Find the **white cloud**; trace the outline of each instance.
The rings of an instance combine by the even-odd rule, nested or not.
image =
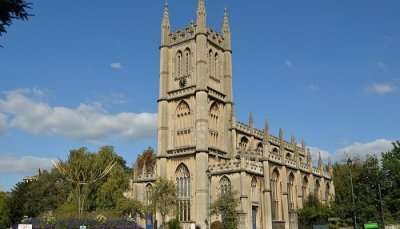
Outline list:
[[[377,67],[381,70],[386,70],[386,64],[384,62],[380,61],[378,62],[377,63]]]
[[[27,91],[18,90],[7,92],[4,99],[0,99],[0,111],[8,115],[10,122],[8,126],[21,129],[33,134],[42,135],[56,135],[83,140],[94,141],[113,136],[121,136],[134,139],[151,137],[155,135],[157,122],[157,115],[154,113],[130,113],[126,112],[115,114],[111,114],[104,110],[101,104],[80,104],[77,108],[72,108],[57,106],[53,107],[46,103],[35,100],[32,91]]]
[[[38,170],[39,169],[44,169],[48,170],[52,168],[52,159],[48,158],[44,158],[29,156],[18,157],[0,156],[0,173],[10,173],[31,174],[35,174]]]
[[[114,62],[116,63],[111,63],[110,66],[111,68],[116,69],[121,69],[122,68],[122,64],[118,62]]]
[[[371,85],[366,89],[369,91],[369,92],[381,95],[387,94],[392,92],[396,89],[395,88],[392,84],[388,83],[376,83]]]
[[[288,68],[292,68],[294,66],[292,62],[289,60],[287,60],[286,59],[285,64]]]
[[[7,120],[5,115],[1,113],[0,114],[0,134],[4,133],[6,131],[7,127]]]
[[[308,88],[312,91],[319,91],[320,89],[321,88],[317,85],[315,84],[311,84],[307,86],[309,87]]]
[[[393,141],[385,139],[378,139],[371,142],[364,143],[356,142],[350,145],[337,150],[336,155],[337,160],[342,160],[348,157],[349,156],[354,157],[358,157],[362,159],[366,157],[368,155],[379,155],[380,153],[390,151],[393,147],[392,143]]]

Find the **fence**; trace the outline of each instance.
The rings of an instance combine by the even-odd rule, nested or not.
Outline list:
[[[99,223],[94,220],[80,220],[74,219],[62,220],[58,220],[52,225],[45,225],[37,219],[32,219],[31,221],[26,223],[33,225],[32,229],[75,229],[80,228],[81,224],[87,226],[87,229],[143,229],[143,227],[141,227],[134,222],[130,222],[125,220],[108,220],[106,223],[102,224]],[[15,229],[18,229],[18,225],[16,225],[11,228]]]

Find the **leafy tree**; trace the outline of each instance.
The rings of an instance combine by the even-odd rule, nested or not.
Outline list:
[[[168,229],[182,229],[182,226],[181,226],[179,221],[176,219],[172,219],[168,221],[167,226],[168,224]]]
[[[394,223],[400,223],[400,141],[393,143],[394,148],[391,152],[383,153],[382,158],[382,167],[385,179],[387,182],[383,195],[384,197],[385,206],[387,210],[386,219]]]
[[[298,210],[298,215],[300,227],[305,227],[307,228],[313,225],[318,224],[326,224],[328,221],[328,217],[332,216],[332,212],[330,208],[325,205],[322,204],[315,195],[311,194],[310,194],[307,199],[302,209]]]
[[[143,204],[139,201],[132,199],[120,198],[118,202],[117,208],[120,214],[122,215],[134,217],[138,216],[143,218],[144,216],[144,208]]]
[[[0,192],[0,228],[5,228],[9,227],[10,223],[9,211],[9,207],[8,202],[9,202],[9,198],[6,193],[2,192]]]
[[[18,20],[27,20],[29,16],[31,16],[32,15],[28,13],[28,9],[31,9],[31,3],[29,3],[24,0],[0,0],[0,35],[1,37],[2,33],[6,33],[6,27],[11,25],[13,20],[17,19]]]
[[[33,216],[32,208],[28,206],[27,207],[28,199],[28,193],[31,192],[31,187],[30,183],[22,182],[16,184],[14,188],[12,189],[9,201],[9,207],[11,223],[14,224],[18,222],[25,216]]]
[[[73,187],[75,191],[75,196],[77,201],[78,207],[78,213],[79,219],[87,208],[88,204],[87,203],[91,193],[94,191],[95,184],[101,181],[109,174],[116,164],[117,163],[113,160],[106,163],[108,164],[96,163],[100,160],[96,160],[97,155],[92,153],[88,152],[86,148],[79,148],[81,149],[71,151],[68,160],[65,162],[57,162],[55,165],[61,174],[65,177],[66,181],[70,182]]]
[[[156,181],[153,187],[151,195],[151,208],[152,208],[154,212],[158,210],[161,215],[163,228],[165,228],[165,220],[166,216],[173,212],[175,208],[177,202],[176,189],[175,183],[169,180],[163,179],[159,179],[161,180]]]
[[[225,229],[236,229],[238,226],[239,220],[238,222],[237,210],[236,210],[240,203],[239,198],[236,197],[237,193],[230,190],[228,190],[220,195],[218,199],[211,205],[211,214],[216,215],[221,215],[222,219],[222,222]]]

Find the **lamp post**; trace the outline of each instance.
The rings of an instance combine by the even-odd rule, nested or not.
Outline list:
[[[353,211],[353,225],[354,229],[357,229],[357,218],[355,208],[355,201],[354,190],[352,176],[352,164],[353,162],[350,157],[349,159],[348,157],[347,164],[349,167],[350,178],[351,192],[352,199]]]

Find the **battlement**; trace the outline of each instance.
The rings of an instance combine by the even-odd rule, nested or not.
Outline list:
[[[176,44],[195,38],[196,24],[192,23],[191,24],[181,29],[176,30],[175,32],[171,32],[169,35],[169,42],[171,45]]]
[[[177,30],[169,34],[169,44],[172,45],[178,44],[182,42],[190,40],[195,38],[196,34],[197,25],[193,23],[191,23],[191,24],[183,28]],[[210,28],[207,28],[207,32],[206,32],[208,40],[218,47],[223,48],[224,46],[224,38],[222,34],[215,31]]]
[[[240,122],[236,122],[233,127],[240,131],[251,136],[253,136],[259,139],[264,139],[264,131],[250,126],[244,123]],[[283,147],[287,150],[291,152],[295,152],[295,151],[299,152],[300,155],[305,156],[306,154],[306,150],[301,147],[288,142],[289,141],[284,140],[283,143]],[[269,144],[279,147],[281,146],[281,141],[278,137],[271,135],[269,135]]]

